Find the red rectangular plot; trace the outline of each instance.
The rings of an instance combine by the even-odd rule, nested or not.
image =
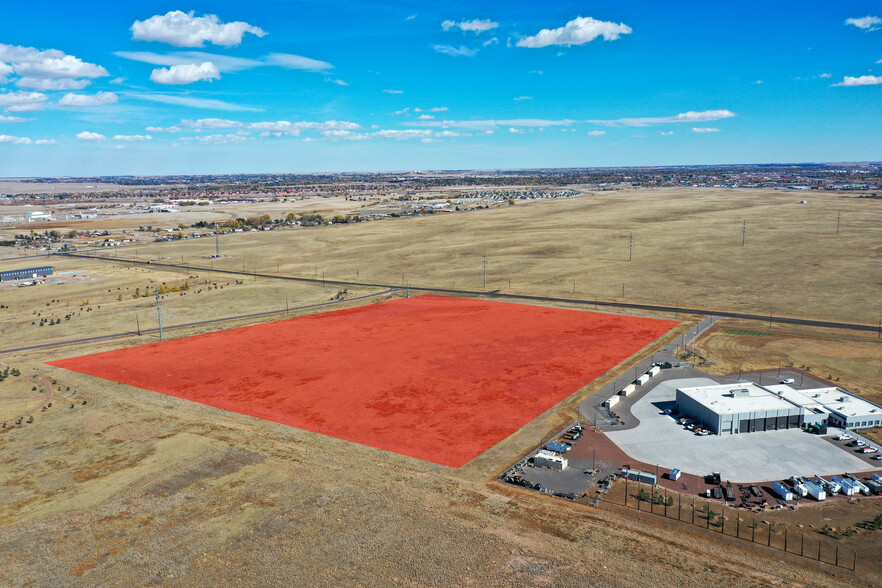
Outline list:
[[[678,324],[670,321],[564,309],[428,295],[409,298],[50,362],[55,366],[453,467],[461,466]]]

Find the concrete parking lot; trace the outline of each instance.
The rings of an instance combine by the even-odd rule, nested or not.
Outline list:
[[[675,419],[662,413],[664,409],[675,407],[676,388],[716,384],[713,380],[706,378],[689,378],[661,382],[631,406],[631,412],[639,422],[638,426],[625,430],[607,432],[608,437],[632,458],[650,464],[657,464],[664,469],[678,468],[685,472],[703,476],[715,470],[721,472],[723,479],[744,483],[788,478],[792,475],[834,475],[852,471],[866,471],[868,465],[866,461],[815,435],[796,429],[721,436],[712,435],[700,437],[678,425]]]

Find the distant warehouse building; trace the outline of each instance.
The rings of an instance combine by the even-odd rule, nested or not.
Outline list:
[[[822,427],[829,425],[852,429],[873,427],[882,425],[882,407],[835,387],[806,390],[796,390],[786,385],[778,385],[766,387],[751,383],[739,383],[676,389],[677,407],[680,413],[689,415],[716,434],[722,435],[795,428],[805,428],[816,425]]]
[[[54,274],[54,267],[50,266],[43,267],[31,268],[17,270],[13,270],[0,272],[0,282],[15,280],[30,279],[47,276]]]

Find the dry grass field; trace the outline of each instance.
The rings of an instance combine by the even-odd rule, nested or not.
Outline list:
[[[812,194],[809,204],[799,205],[799,195],[780,191],[708,190],[604,192],[572,199],[526,203],[494,209],[289,231],[232,234],[222,238],[224,253],[235,257],[218,263],[217,267],[245,268],[307,276],[323,272],[332,279],[479,289],[483,286],[483,254],[487,255],[487,288],[510,292],[612,299],[878,324],[881,314],[875,295],[882,283],[882,206],[876,201],[826,194]],[[214,240],[204,239],[142,246],[139,255],[196,261],[214,251]],[[633,233],[633,261],[629,262],[629,235]],[[838,212],[842,213],[840,236],[835,235]],[[742,248],[742,231],[746,220],[746,244]],[[133,255],[129,249],[118,254]]]
[[[695,349],[716,364],[702,367],[712,374],[728,374],[743,371],[776,369],[779,365],[798,369],[807,368],[806,373],[830,380],[848,390],[866,397],[872,401],[882,404],[882,342],[876,334],[854,334],[825,329],[773,325],[773,327],[754,321],[723,320],[716,323],[714,327],[696,341]],[[752,334],[733,334],[726,331],[740,331]]]
[[[814,573],[654,528],[626,522],[612,515],[485,483],[490,470],[456,470],[145,391],[40,366],[46,354],[31,354],[15,362],[24,375],[0,384],[3,395],[30,396],[36,409],[45,398],[31,389],[31,374],[55,379],[53,407],[36,413],[35,423],[9,427],[0,434],[0,553],[4,554],[0,583],[10,586],[45,585],[391,585],[558,586],[619,585],[647,577],[665,585],[696,586],[719,582],[735,585],[821,585],[829,580]]]
[[[516,458],[575,416],[578,402],[629,365],[627,361],[458,470],[46,366],[45,361],[156,340],[148,335],[92,344],[0,356],[0,367],[16,366],[23,374],[0,383],[0,464],[0,585],[368,585],[573,586],[648,583],[668,585],[819,586],[835,581],[821,574],[490,481]],[[783,192],[692,190],[615,192],[487,210],[310,229],[234,234],[221,238],[225,258],[213,262],[219,268],[337,279],[482,289],[482,254],[487,253],[488,290],[573,296],[605,299],[624,299],[876,324],[880,310],[876,294],[882,278],[882,209],[876,202],[812,193],[809,205],[797,205],[800,195]],[[134,330],[136,314],[143,328],[155,327],[155,299],[131,297],[136,288],[189,285],[189,291],[166,294],[162,302],[165,324],[270,310],[330,300],[339,289],[195,271],[175,271],[53,256],[58,269],[87,279],[18,289],[0,288],[2,348]],[[878,395],[879,345],[868,337],[775,327],[776,338],[712,334],[698,343],[726,372],[735,362],[770,368],[780,360],[809,365],[816,374],[840,376],[843,387]],[[213,238],[122,248],[117,254],[211,266]],[[254,320],[174,331],[175,337],[245,324]],[[628,263],[628,233],[634,233],[634,258]],[[59,325],[30,325],[44,318],[62,319]],[[35,422],[16,425],[14,420],[31,412]],[[835,237],[836,213],[842,211],[841,235]],[[747,244],[741,248],[742,220],[747,220]],[[33,265],[24,260],[4,263],[4,268]],[[751,322],[733,328],[768,331]]]

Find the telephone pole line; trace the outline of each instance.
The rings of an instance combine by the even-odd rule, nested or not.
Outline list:
[[[159,292],[157,287],[156,294],[156,298],[158,317],[159,327],[160,339],[163,340],[163,327],[161,309]]]
[[[633,244],[633,233],[630,233],[629,238],[629,262],[633,261],[632,260]]]
[[[487,284],[487,274],[486,269],[487,267],[486,254],[487,253],[483,254],[483,288],[487,289],[486,288]]]

